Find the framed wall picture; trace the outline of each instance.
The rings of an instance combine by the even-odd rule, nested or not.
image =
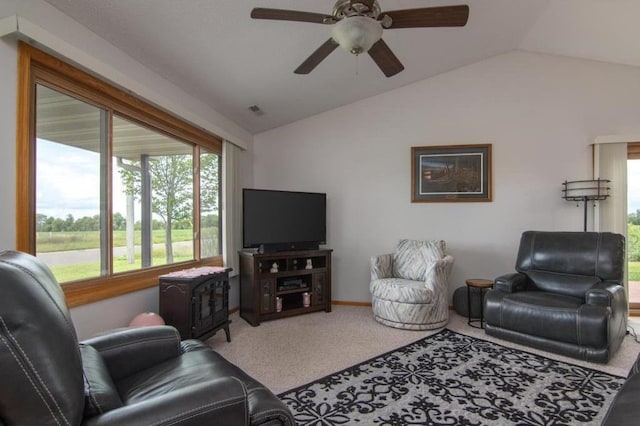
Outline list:
[[[491,159],[491,144],[477,144],[475,145],[452,145],[415,147],[411,147],[412,193],[412,202],[492,202]]]

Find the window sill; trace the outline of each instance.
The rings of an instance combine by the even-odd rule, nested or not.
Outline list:
[[[199,261],[195,261],[178,263],[167,266],[160,266],[129,273],[115,275],[108,277],[103,277],[92,279],[72,282],[62,285],[68,307],[71,308],[107,299],[152,287],[158,286],[158,277],[175,271],[202,266],[223,266],[222,257],[218,257]]]

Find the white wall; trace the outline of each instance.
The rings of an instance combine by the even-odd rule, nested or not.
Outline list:
[[[328,195],[328,247],[334,249],[333,300],[369,301],[369,260],[372,255],[392,252],[399,238],[445,239],[455,261],[449,293],[472,277],[492,278],[513,270],[520,235],[523,230],[582,230],[582,209],[561,199],[561,182],[591,177],[591,143],[597,135],[634,133],[640,130],[640,72],[637,68],[523,52],[515,52],[503,55],[254,136],[254,186],[259,188],[320,191]],[[468,144],[493,143],[493,203],[411,203],[410,147],[415,146]]]
[[[82,52],[91,62],[103,64],[105,69],[115,69],[138,87],[153,95],[154,99],[168,99],[191,117],[204,117],[213,125],[249,144],[252,135],[219,114],[201,101],[189,95],[139,63],[65,15],[41,0],[0,0],[0,18],[16,15],[26,19]],[[15,231],[16,213],[15,209],[16,173],[15,167],[17,72],[17,40],[13,37],[0,38],[0,129],[0,198],[2,205],[0,212],[0,249],[15,249]],[[137,313],[158,310],[158,296],[157,287],[127,295],[71,309],[80,339],[109,328],[126,326]],[[230,297],[230,307],[239,305],[237,280],[233,280]],[[241,168],[249,168],[248,172],[240,171],[241,177],[251,179],[250,163],[241,155],[240,164]]]

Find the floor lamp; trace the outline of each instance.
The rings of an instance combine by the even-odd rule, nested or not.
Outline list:
[[[564,181],[562,191],[563,195],[562,198],[569,201],[584,202],[584,231],[587,232],[587,205],[589,201],[605,200],[610,196],[609,192],[610,188],[608,185],[611,181],[606,179],[599,179],[592,180]]]

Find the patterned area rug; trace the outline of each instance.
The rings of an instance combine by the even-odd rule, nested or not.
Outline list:
[[[445,329],[439,333],[298,388],[278,395],[291,409],[299,425],[484,425],[488,424],[511,425],[549,425],[600,424],[613,398],[624,382],[623,378],[587,368],[550,359],[461,334]]]

